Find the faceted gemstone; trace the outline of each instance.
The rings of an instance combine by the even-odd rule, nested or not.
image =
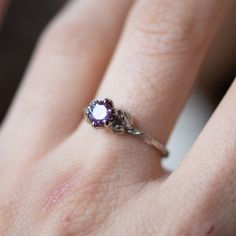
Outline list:
[[[85,113],[90,123],[95,127],[102,127],[106,124],[113,119],[113,113],[114,107],[112,101],[108,99],[103,99],[105,100],[95,101],[91,102],[88,108],[86,109]]]
[[[96,104],[94,108],[93,109],[92,113],[93,117],[97,120],[101,120],[105,118],[106,117],[108,112],[107,108],[103,105]]]

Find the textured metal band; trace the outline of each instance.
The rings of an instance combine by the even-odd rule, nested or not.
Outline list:
[[[135,126],[132,118],[130,114],[122,110],[117,110],[115,109],[114,117],[113,121],[108,124],[107,127],[109,129],[114,133],[121,134],[128,134],[136,137],[148,144],[154,147],[160,152],[163,157],[167,157],[169,153],[165,146],[157,140],[153,138],[149,135],[142,131],[136,127]]]
[[[103,100],[93,100],[85,110],[85,116],[87,120],[93,127],[98,128],[106,127],[114,133],[117,134],[128,134],[136,137],[140,139],[146,143],[156,148],[160,152],[163,157],[168,157],[168,152],[164,145],[157,140],[153,138],[149,135],[137,128],[134,124],[134,122],[131,116],[128,112],[122,110],[116,109],[111,99],[106,98]]]

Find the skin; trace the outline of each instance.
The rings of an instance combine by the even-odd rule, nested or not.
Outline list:
[[[222,235],[229,236],[236,234],[236,176],[235,172],[236,136],[236,83],[235,81],[199,137],[182,164],[177,170],[169,174],[161,167],[161,155],[155,150],[141,141],[128,136],[117,136],[103,130],[92,129],[83,119],[83,110],[92,98],[111,98],[117,106],[131,113],[141,128],[162,142],[166,143],[178,116],[189,95],[200,67],[210,43],[220,24],[230,8],[232,1],[208,0],[173,1],[169,0],[140,0],[136,2],[129,0],[112,1],[108,0],[72,1],[47,27],[39,40],[35,53],[25,75],[25,79],[5,120],[1,127],[0,140],[0,235],[28,235],[67,236],[71,235],[116,236],[124,235],[135,236],[163,235],[192,236]]]

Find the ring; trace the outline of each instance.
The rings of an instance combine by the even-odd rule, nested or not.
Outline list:
[[[89,124],[90,124],[95,128],[103,128],[103,127],[107,128],[116,134],[128,134],[136,137],[142,140],[149,145],[154,147],[161,153],[163,157],[168,157],[168,152],[164,145],[157,140],[153,138],[149,135],[139,129],[135,127],[134,122],[131,116],[128,112],[121,110],[115,108],[112,100],[107,98],[103,100],[93,100],[85,110],[85,117]]]

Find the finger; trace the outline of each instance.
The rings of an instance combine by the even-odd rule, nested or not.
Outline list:
[[[147,1],[139,1],[136,7],[131,14],[128,25],[116,54],[97,94],[98,98],[110,97],[114,102],[116,106],[129,112],[132,114],[140,128],[162,142],[166,142],[178,115],[190,92],[200,65],[213,35],[220,21],[224,14],[229,1],[208,1],[208,5],[204,0],[180,1],[166,1],[151,0]],[[102,143],[112,147],[112,155],[124,161],[122,167],[128,169],[132,166],[136,167],[135,173],[140,176],[149,176],[158,175],[157,170],[160,171],[158,152],[147,145],[132,137],[122,136],[116,136],[89,128],[87,124],[83,123],[79,130],[81,138],[87,137],[94,146],[100,147]]]
[[[26,158],[32,157],[36,158],[43,154],[60,142],[77,127],[82,115],[83,108],[93,96],[98,84],[115,46],[124,19],[127,11],[133,0],[112,1],[106,0],[99,1],[89,0],[87,1],[73,1],[50,25],[43,35],[40,41],[32,62],[26,74],[24,82],[16,99],[6,122],[1,136],[3,140],[2,145],[4,150],[12,151],[4,156],[8,158],[20,155]],[[27,151],[30,146],[30,153]]]
[[[236,79],[230,89],[210,120],[206,126],[191,150],[187,158],[182,164],[165,183],[162,188],[163,194],[169,197],[168,205],[174,199],[173,203],[175,211],[171,213],[175,219],[179,219],[179,215],[185,216],[190,221],[194,222],[194,231],[196,235],[202,235],[211,229],[213,235],[234,235],[236,231],[236,226],[234,220],[236,216],[236,208],[235,204],[236,198],[236,173],[235,169],[236,163],[236,116],[235,112],[236,106]],[[193,227],[190,222],[185,226],[188,228]],[[201,234],[196,230],[204,230]],[[185,221],[182,216],[181,221]]]

